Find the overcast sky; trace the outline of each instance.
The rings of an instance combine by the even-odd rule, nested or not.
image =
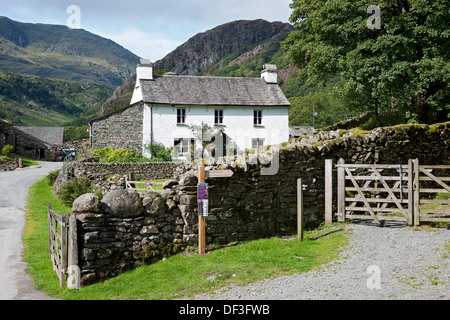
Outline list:
[[[289,17],[292,11],[289,7],[292,0],[148,0],[67,0],[0,0],[0,15],[22,22],[55,24],[76,26],[77,20],[81,28],[109,39],[113,40],[137,55],[155,61],[161,58],[196,34],[213,28],[221,24],[242,19],[248,20],[263,19],[270,21],[276,21],[289,22]],[[78,6],[80,14],[76,16],[77,12],[67,9],[72,5]],[[80,19],[74,20],[75,16]]]

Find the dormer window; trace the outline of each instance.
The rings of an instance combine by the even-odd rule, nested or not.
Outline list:
[[[185,124],[186,118],[186,109],[180,108],[178,108],[177,111],[177,124]]]

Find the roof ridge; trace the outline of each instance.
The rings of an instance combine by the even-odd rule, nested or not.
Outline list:
[[[165,75],[167,76],[162,75],[154,76],[154,80],[158,78],[182,78],[180,77],[187,78],[208,78],[221,79],[225,79],[230,80],[228,79],[232,79],[259,80],[263,80],[263,78],[251,77],[234,77],[220,76],[200,75],[199,76],[195,75],[182,75],[179,74],[175,75]],[[139,81],[151,81],[153,80],[146,79],[142,79]]]

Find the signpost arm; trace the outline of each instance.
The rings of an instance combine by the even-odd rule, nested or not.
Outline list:
[[[198,238],[199,254],[201,255],[205,254],[206,243],[205,238],[205,228],[206,230],[205,223],[205,216],[200,216],[199,214],[198,219]],[[200,164],[198,170],[198,182],[201,183],[205,183],[205,168],[204,164]]]

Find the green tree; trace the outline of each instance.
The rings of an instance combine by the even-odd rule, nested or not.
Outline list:
[[[449,2],[442,0],[405,0],[381,1],[377,3],[380,15],[368,8],[375,3],[367,0],[318,1],[310,0],[293,0],[291,6],[293,12],[290,18],[295,28],[283,44],[293,62],[301,68],[300,73],[307,83],[323,86],[331,76],[340,75],[340,81],[336,91],[348,107],[361,111],[374,110],[379,125],[411,120],[425,123],[448,120],[450,109],[448,84],[450,79],[449,51],[449,27],[446,19],[449,13]],[[379,28],[373,24],[372,18],[381,17]]]
[[[74,126],[66,126],[64,130],[64,134],[65,140],[66,142],[73,141],[78,141],[89,138],[89,126],[87,125],[86,125],[78,127]]]
[[[314,128],[320,128],[334,124],[344,120],[351,115],[329,91],[316,91],[304,96],[289,98],[292,107],[290,109],[289,113],[290,125],[309,126],[313,126],[313,107],[317,114],[314,118]]]

